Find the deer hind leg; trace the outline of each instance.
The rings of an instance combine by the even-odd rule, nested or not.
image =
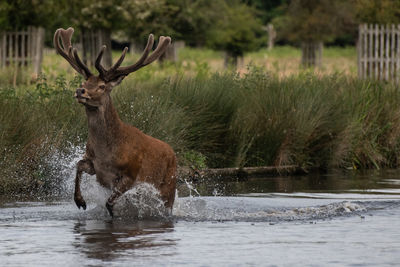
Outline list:
[[[106,203],[106,207],[111,217],[113,217],[113,207],[118,198],[122,195],[127,191],[132,188],[133,184],[134,184],[134,180],[127,176],[121,176],[123,177],[118,177],[115,181],[114,187],[113,187],[111,195],[108,199]]]
[[[86,209],[86,203],[82,197],[80,188],[81,178],[82,172],[85,172],[91,175],[95,174],[95,172],[93,164],[90,160],[86,159],[82,159],[84,160],[80,160],[77,164],[77,169],[75,181],[75,185],[74,200],[76,204],[79,209],[82,207],[85,211]]]
[[[161,189],[160,189],[164,203],[165,207],[172,213],[172,210],[175,198],[176,188],[176,166],[175,157],[174,160],[169,164],[167,172],[164,178],[163,184]]]

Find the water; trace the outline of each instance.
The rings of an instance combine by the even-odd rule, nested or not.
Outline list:
[[[166,216],[160,207],[156,191],[146,185],[131,191],[116,207],[119,217],[112,220],[102,206],[109,192],[95,186],[93,179],[88,181],[83,192],[89,203],[88,211],[78,210],[72,201],[65,199],[23,202],[2,200],[0,204],[0,258],[1,266],[169,266],[183,265],[192,266],[397,266],[400,261],[400,171],[387,171],[345,174],[337,173],[321,176],[253,178],[240,181],[227,181],[209,180],[191,184],[187,181],[178,187],[179,197],[176,201],[172,216]]]

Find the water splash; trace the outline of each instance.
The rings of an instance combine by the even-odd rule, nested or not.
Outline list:
[[[19,179],[23,178],[26,182],[21,182],[21,187],[28,181],[35,184],[29,191],[24,193],[21,197],[28,195],[31,197],[39,199],[52,197],[51,198],[63,199],[71,196],[73,187],[77,163],[82,157],[84,153],[84,148],[81,146],[76,146],[70,143],[65,147],[61,149],[52,148],[52,145],[46,140],[36,150],[44,150],[44,146],[49,152],[44,154],[40,159],[38,163],[32,162],[28,164],[35,165],[35,170],[32,174],[32,168],[22,163],[18,168],[18,174],[22,172],[22,176],[13,177],[12,179]]]
[[[114,207],[114,213],[115,217],[126,218],[147,219],[166,218],[171,212],[164,208],[164,204],[160,197],[159,191],[149,184],[144,183],[140,183],[120,197]],[[72,198],[74,190],[74,182],[76,171],[76,166],[78,162],[84,156],[84,148],[79,146],[73,146],[71,145],[67,153],[56,150],[45,159],[46,164],[51,167],[51,178],[61,182],[51,195],[73,202]],[[82,195],[88,206],[88,216],[97,218],[102,217],[109,217],[108,213],[105,208],[105,204],[112,191],[101,186],[96,180],[95,175],[89,175],[85,173],[82,176],[81,187]]]
[[[189,190],[189,196],[192,197],[193,197],[192,192],[194,192],[197,196],[201,196],[197,189],[193,186],[192,182],[187,181],[187,179],[184,179],[185,184]]]
[[[145,183],[139,183],[133,188],[124,193],[117,201],[114,207],[114,215],[116,218],[131,219],[137,219],[141,220],[146,219],[163,219],[169,217],[170,211],[165,208],[159,192],[153,185]],[[95,176],[85,175],[81,188],[83,196],[90,209],[94,209],[96,214],[101,214],[106,213],[108,217],[108,212],[106,211],[105,204],[111,194],[111,190],[102,187],[96,180]]]
[[[367,210],[366,206],[362,203],[349,202],[347,201],[335,202],[319,206],[317,201],[314,205],[302,207],[301,206],[287,205],[287,200],[282,199],[280,204],[276,199],[272,202],[270,198],[227,197],[205,197],[189,198],[180,198],[175,204],[173,213],[178,220],[199,221],[265,221],[269,222],[288,221],[324,219],[340,216],[359,214]],[[293,203],[299,200],[292,199]]]
[[[271,222],[305,220],[324,219],[338,216],[353,215],[365,212],[367,208],[364,202],[349,201],[342,199],[334,199],[330,197],[326,199],[295,198],[291,199],[283,197],[279,198],[272,196],[257,197],[253,196],[227,197],[220,196],[210,197],[201,197],[197,189],[188,180],[183,179],[189,192],[189,197],[176,198],[172,213],[175,219],[179,220],[200,221],[267,221]],[[148,184],[140,184],[125,193],[116,203],[114,212],[117,217],[137,220],[168,218],[170,214],[164,207],[158,191],[152,186]],[[82,182],[82,194],[88,205],[88,211],[84,212],[73,208],[75,216],[87,218],[110,218],[105,208],[105,204],[111,192],[98,184],[94,176],[84,174]],[[76,164],[81,158],[84,153],[83,147],[72,147],[68,155],[56,152],[50,159],[51,163],[61,167],[61,171],[56,174],[62,176],[64,195],[69,197],[71,206],[73,206],[72,197]],[[218,195],[217,190],[214,195]],[[303,201],[303,205],[299,204]]]
[[[170,214],[169,210],[165,208],[164,203],[161,198],[159,192],[153,185],[145,183],[140,183],[120,197],[114,207],[114,211],[116,216],[126,218],[132,218],[141,220],[146,219],[162,219],[167,218]]]
[[[76,171],[76,166],[79,160],[81,160],[85,152],[84,147],[80,146],[75,146],[70,144],[67,150],[67,153],[57,150],[56,150],[50,155],[46,161],[49,165],[53,167],[54,171],[55,172],[51,173],[53,180],[60,181],[59,190],[60,191],[55,194],[64,198],[72,196],[74,186],[74,182]]]

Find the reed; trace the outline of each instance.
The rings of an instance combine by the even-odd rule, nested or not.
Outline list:
[[[358,80],[351,77],[337,74],[322,76],[307,72],[283,78],[253,67],[243,77],[231,72],[215,73],[200,70],[193,76],[178,75],[174,77],[163,77],[155,79],[128,79],[111,94],[122,119],[147,133],[171,144],[177,153],[180,165],[191,165],[199,167],[222,167],[296,164],[306,169],[351,168],[395,168],[399,166],[400,116],[400,92],[393,84]],[[74,101],[73,92],[80,82],[79,78],[60,76],[49,81],[43,75],[37,83],[16,88],[4,86],[0,90],[0,193],[35,191],[52,193],[63,180],[46,160],[55,151],[69,154],[72,147],[83,146],[87,135],[86,118],[83,107]]]

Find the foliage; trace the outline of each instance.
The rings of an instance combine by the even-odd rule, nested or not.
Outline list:
[[[263,24],[267,24],[267,23],[271,22],[272,19],[276,17],[282,16],[283,10],[279,7],[285,4],[288,0],[271,0],[267,1],[263,0],[243,0],[241,1],[252,6],[257,10],[258,10],[257,15],[262,20]]]
[[[182,159],[181,162],[185,165],[189,166],[195,169],[204,169],[207,167],[206,162],[207,158],[202,154],[196,151],[191,150],[186,152],[182,155]]]
[[[52,23],[57,17],[57,12],[53,11],[60,9],[60,1],[56,0],[4,0],[0,2],[0,30],[15,30],[24,29],[28,26],[40,26],[45,27]]]
[[[219,18],[214,26],[210,28],[207,34],[208,39],[207,44],[213,48],[226,51],[231,55],[235,57],[239,56],[243,56],[244,52],[252,51],[257,49],[265,39],[261,37],[264,35],[261,22],[255,17],[255,13],[253,9],[246,5],[235,1],[231,1],[228,6],[227,2],[223,9],[218,11],[223,13]]]
[[[121,0],[115,0],[111,1],[107,0],[72,0],[68,3],[71,9],[71,19],[74,24],[83,27],[91,29],[105,29],[109,30],[114,29],[120,29],[123,22],[123,16],[120,15],[124,12],[125,5],[125,1]]]
[[[174,27],[180,34],[180,39],[184,40],[188,45],[195,46],[205,46],[208,39],[207,33],[210,29],[215,27],[216,22],[220,17],[224,7],[225,2],[220,0],[175,0],[174,3],[179,7],[178,11],[175,15],[175,20]]]
[[[292,42],[305,41],[309,42],[322,41],[331,41],[337,36],[352,30],[356,29],[354,22],[354,17],[352,11],[352,2],[343,0],[292,0],[290,3],[280,7],[285,10],[283,16],[275,18],[274,23],[277,27],[280,38],[285,38]]]
[[[150,32],[156,35],[170,35],[173,39],[181,37],[175,29],[175,18],[177,13],[179,13],[179,7],[167,0],[133,0],[129,1],[124,1],[124,11],[122,12],[124,19],[124,30],[128,36],[129,36],[133,39],[145,39]]]
[[[295,42],[302,40],[309,41],[331,41],[339,39],[346,43],[352,42],[356,39],[357,23],[378,23],[387,24],[400,22],[400,2],[396,0],[356,0],[352,1],[340,0],[276,0],[270,1],[250,0],[71,0],[2,0],[0,4],[0,30],[17,30],[25,28],[29,25],[46,27],[46,44],[51,45],[52,34],[56,28],[72,26],[96,29],[100,28],[110,31],[121,39],[145,39],[150,31],[156,35],[169,35],[175,40],[184,40],[189,46],[206,46],[228,51],[234,55],[253,50],[263,42],[260,37],[266,35],[260,29],[261,25],[271,22],[276,26],[280,40]]]
[[[157,34],[166,34],[170,35],[175,39],[183,39],[190,45],[200,45],[227,51],[236,56],[241,56],[245,52],[253,50],[258,48],[263,40],[260,37],[264,35],[260,21],[256,18],[254,9],[237,1],[215,0],[202,0],[198,1],[188,0],[153,0],[151,1],[128,1],[125,12],[127,24],[131,27],[126,27],[128,34],[132,37],[138,37],[143,38],[150,32]]]
[[[357,18],[360,23],[376,23],[383,24],[400,23],[400,1],[394,0],[355,0],[355,9]]]

